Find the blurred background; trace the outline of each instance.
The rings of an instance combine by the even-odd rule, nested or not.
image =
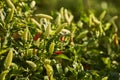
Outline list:
[[[74,19],[75,21],[79,20],[80,16],[81,16],[85,13],[88,13],[90,11],[94,12],[96,16],[99,16],[105,9],[107,12],[107,17],[108,19],[115,15],[119,17],[120,16],[120,11],[119,13],[120,9],[120,5],[119,7],[120,0],[36,0],[37,4],[37,8],[35,12],[37,13],[41,12],[42,13],[51,14],[52,12],[60,10],[61,6],[62,7],[66,8],[71,11],[74,16]],[[117,22],[117,25],[120,25],[119,20],[120,22],[120,19],[118,18],[116,22]]]

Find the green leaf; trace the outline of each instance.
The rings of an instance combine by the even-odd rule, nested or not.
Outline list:
[[[79,35],[75,38],[80,39],[86,37],[86,36],[89,31],[87,30],[85,30],[79,33]]]
[[[66,56],[67,55],[61,54],[55,57],[58,58],[67,60],[71,61],[71,59]]]
[[[108,76],[104,77],[103,76],[102,80],[108,80]]]
[[[0,55],[5,53],[9,50],[7,49],[4,49],[0,50]]]

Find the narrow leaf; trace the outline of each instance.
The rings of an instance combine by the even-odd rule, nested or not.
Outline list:
[[[61,55],[57,55],[56,58],[64,59],[67,60],[71,61],[72,60],[65,55],[63,54],[59,54]]]

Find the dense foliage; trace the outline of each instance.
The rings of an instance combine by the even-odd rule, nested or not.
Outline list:
[[[51,16],[46,14],[38,13],[34,13],[35,8],[35,1],[21,0],[13,0],[13,3],[9,0],[2,0],[0,3],[0,79],[3,80],[119,80],[120,74],[120,50],[119,43],[118,28],[115,22],[115,20],[119,17],[115,16],[106,19],[107,13],[108,12],[104,11],[97,18],[91,10],[91,12],[82,14],[77,22],[74,22],[74,17],[70,11],[62,7],[59,12],[53,12]]]

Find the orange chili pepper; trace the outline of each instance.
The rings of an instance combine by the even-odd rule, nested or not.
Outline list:
[[[60,41],[64,42],[65,40],[65,36],[61,36],[60,39]]]
[[[54,54],[58,54],[57,55],[65,53],[63,51],[57,50],[59,51],[55,51]]]

